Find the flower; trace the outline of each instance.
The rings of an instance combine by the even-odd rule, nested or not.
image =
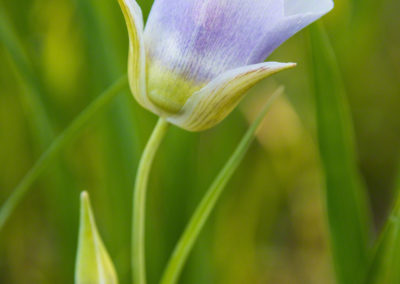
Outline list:
[[[295,65],[291,63],[263,62],[280,44],[300,30],[325,14],[333,8],[333,0],[155,0],[145,28],[143,22],[141,10],[135,0],[119,0],[127,24],[130,41],[128,67],[128,73],[131,90],[137,101],[144,107],[170,122],[190,131],[200,131],[214,126],[226,117],[237,105],[248,89],[264,78]]]

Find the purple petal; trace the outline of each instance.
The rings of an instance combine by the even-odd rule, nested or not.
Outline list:
[[[197,82],[207,82],[218,75],[227,70],[243,66],[262,62],[283,42],[297,32],[329,11],[333,6],[332,0],[155,0],[154,4],[145,29],[145,41],[148,57],[151,63],[161,64],[171,71],[180,75],[185,79]]]

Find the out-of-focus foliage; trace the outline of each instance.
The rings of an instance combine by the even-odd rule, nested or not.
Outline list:
[[[316,24],[311,27],[311,46],[315,100],[316,117],[319,148],[326,192],[326,209],[334,264],[338,283],[359,283],[365,276],[369,252],[368,244],[370,239],[370,230],[371,224],[368,199],[357,169],[357,164],[355,159],[352,122],[350,115],[346,96],[336,58],[329,39],[322,24]]]
[[[400,264],[400,199],[398,196],[394,203],[394,207],[388,219],[385,227],[376,246],[376,250],[370,265],[370,269],[365,282],[371,284],[384,283],[400,283],[400,272],[398,268]],[[399,188],[397,187],[397,192]]]
[[[316,126],[312,89],[309,35],[305,30],[277,50],[270,59],[298,62],[298,67],[259,84],[235,112],[219,126],[203,133],[190,133],[172,127],[160,150],[151,176],[148,199],[147,246],[149,283],[157,283],[171,251],[199,200],[235,147],[267,95],[280,83],[286,86],[286,96],[276,102],[259,132],[257,141],[234,176],[194,249],[180,283],[202,284],[207,283],[334,283],[323,191],[324,186],[315,130]],[[25,53],[35,81],[33,85],[4,42],[0,42],[0,203],[4,201],[56,134],[61,132],[84,107],[125,71],[128,41],[122,15],[116,0],[0,0],[1,26],[6,18]],[[0,235],[0,283],[73,283],[78,230],[79,192],[88,187],[95,208],[98,228],[113,261],[121,283],[129,283],[130,219],[133,181],[139,156],[157,118],[138,106],[129,93],[118,96],[102,115],[96,116],[77,141],[67,147],[60,158],[40,178]],[[357,161],[370,196],[376,232],[382,228],[391,202],[400,145],[400,36],[399,1],[337,0],[335,9],[324,20],[336,54],[354,123]],[[139,1],[146,17],[153,1]],[[33,98],[41,103],[41,111],[32,102]],[[45,114],[40,120],[37,111]]]

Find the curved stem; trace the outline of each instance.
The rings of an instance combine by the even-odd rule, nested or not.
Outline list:
[[[59,135],[45,152],[41,156],[34,165],[24,177],[17,186],[1,208],[0,211],[0,231],[4,226],[4,225],[16,207],[29,190],[32,184],[56,156],[79,132],[88,121],[101,109],[106,105],[124,88],[128,85],[126,76],[124,76],[105,91],[82,112],[70,125],[66,130]]]
[[[145,219],[146,197],[148,179],[154,157],[168,128],[169,124],[162,118],[160,118],[157,123],[142,155],[137,172],[133,200],[132,232],[132,248],[131,261],[134,284],[146,284],[145,246]]]
[[[239,165],[245,155],[253,140],[255,132],[262,121],[274,100],[283,92],[283,88],[279,88],[270,98],[263,109],[248,130],[232,155],[218,175],[208,190],[193,214],[190,220],[177,244],[164,272],[160,284],[174,284],[176,283],[186,261],[191,250],[201,231],[209,217],[230,178]]]

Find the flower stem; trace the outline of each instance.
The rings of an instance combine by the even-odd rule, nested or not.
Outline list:
[[[137,172],[133,200],[132,232],[132,248],[131,261],[134,284],[146,284],[145,246],[145,216],[146,200],[147,186],[149,175],[154,157],[167,131],[169,124],[162,118],[160,118],[157,123],[141,157],[140,163]]]
[[[16,207],[29,190],[31,185],[53,160],[59,153],[79,132],[88,121],[101,109],[106,105],[124,88],[128,85],[126,76],[125,75],[105,91],[82,112],[70,125],[66,130],[59,135],[45,152],[41,156],[20,182],[6,201],[0,210],[0,232],[6,222]]]
[[[223,191],[227,183],[241,162],[253,140],[255,132],[265,116],[275,98],[283,92],[283,88],[279,88],[271,97],[268,101],[265,106],[256,119],[252,124],[242,139],[240,143],[228,161],[218,175],[212,184],[196,209],[177,244],[164,272],[160,284],[174,284],[176,283],[191,250],[200,233]]]

